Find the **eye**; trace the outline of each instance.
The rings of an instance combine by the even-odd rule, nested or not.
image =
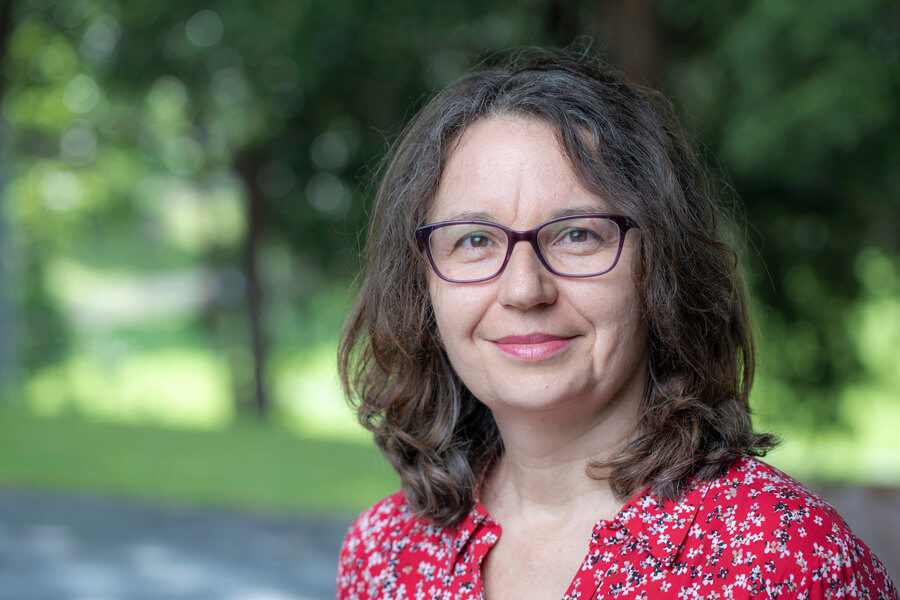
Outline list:
[[[457,246],[460,246],[474,248],[485,248],[493,243],[487,234],[483,232],[472,232],[461,237],[457,242]]]
[[[597,237],[594,233],[585,229],[570,229],[561,236],[561,241],[568,243],[580,243],[588,241],[593,237]]]

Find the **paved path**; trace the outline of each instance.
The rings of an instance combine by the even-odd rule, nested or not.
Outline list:
[[[0,599],[9,600],[331,600],[334,596],[334,579],[339,545],[351,519],[302,519],[255,517],[237,513],[204,511],[80,496],[57,496],[0,489]]]
[[[338,547],[352,517],[323,519],[257,517],[230,512],[178,508],[84,496],[61,496],[0,489],[0,600],[332,600]],[[836,506],[861,538],[880,555],[897,581],[900,576],[900,490],[857,487],[822,487],[817,490]]]

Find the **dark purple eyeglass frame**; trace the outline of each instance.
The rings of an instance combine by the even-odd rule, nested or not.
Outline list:
[[[446,221],[418,227],[415,231],[416,238],[423,247],[433,270],[441,279],[454,283],[477,283],[490,280],[500,275],[505,268],[512,254],[515,244],[521,241],[528,241],[543,266],[552,273],[558,276],[573,278],[584,278],[598,276],[609,272],[615,267],[620,257],[627,231],[633,228],[639,228],[636,223],[626,216],[610,214],[580,214],[556,218],[543,223],[536,228],[526,231],[516,231],[493,222],[477,220],[467,221]],[[538,241],[538,234],[544,227],[558,222],[578,218],[600,218],[610,220],[616,224],[620,233],[616,255],[612,265],[606,270],[596,273],[580,275],[571,275],[558,272],[549,265],[542,253]],[[501,229],[507,234],[508,244],[506,255],[497,273],[490,276],[474,280],[458,280],[446,277],[438,270],[432,255],[430,245],[430,235],[435,230],[443,227],[460,224],[467,224],[488,225]]]

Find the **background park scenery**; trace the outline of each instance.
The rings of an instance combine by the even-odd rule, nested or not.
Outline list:
[[[346,406],[334,372],[337,332],[351,302],[374,171],[405,119],[433,93],[494,52],[525,45],[594,47],[633,80],[661,90],[672,100],[686,130],[712,165],[727,200],[740,199],[744,264],[754,303],[761,366],[752,397],[757,425],[786,439],[769,460],[805,481],[900,486],[900,260],[897,231],[900,209],[900,4],[884,0],[802,2],[693,0],[295,1],[197,3],[168,0],[9,0],[0,8],[0,488],[90,493],[163,502],[284,514],[353,514],[396,488],[396,480]]]

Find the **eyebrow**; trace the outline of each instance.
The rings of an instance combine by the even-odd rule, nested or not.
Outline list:
[[[590,205],[579,206],[560,209],[553,212],[544,222],[555,219],[564,217],[587,214],[608,214],[605,210],[599,207]],[[478,211],[465,211],[457,213],[442,221],[481,221],[498,222],[490,213]]]

